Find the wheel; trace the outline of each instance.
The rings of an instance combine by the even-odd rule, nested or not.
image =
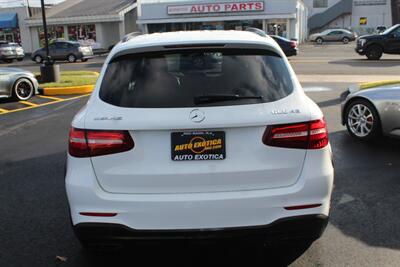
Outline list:
[[[324,40],[320,37],[319,37],[316,39],[316,43],[319,44],[323,44]]]
[[[67,61],[71,63],[76,62],[77,59],[75,55],[71,54],[67,56]]]
[[[30,99],[34,94],[34,87],[30,80],[26,78],[19,78],[14,85],[13,92],[13,96],[16,100],[23,101]]]
[[[18,58],[17,61],[19,61],[19,62],[23,61],[23,58]]]
[[[369,101],[361,99],[357,99],[349,104],[346,109],[345,118],[346,126],[351,136],[356,138],[360,140],[371,140],[379,136],[381,132],[381,128],[380,119],[378,114],[375,108]]]
[[[87,62],[89,60],[86,58],[82,58],[81,61],[83,62]]]
[[[264,262],[269,264],[263,264],[264,265],[270,265],[271,262],[273,262],[273,266],[287,266],[292,263],[307,251],[314,241],[304,240],[302,241],[295,241],[290,244],[285,244],[265,245],[259,248],[258,252],[260,255],[260,260],[264,263]]]
[[[343,44],[348,44],[350,41],[351,40],[347,37],[344,37],[342,40]]]
[[[39,55],[37,55],[34,57],[34,61],[37,63],[42,63],[43,61],[43,57]]]
[[[366,55],[369,60],[378,60],[382,57],[383,51],[383,50],[380,46],[376,45],[374,45],[367,48]]]
[[[8,63],[12,63],[13,61],[13,59],[4,59],[4,62]]]

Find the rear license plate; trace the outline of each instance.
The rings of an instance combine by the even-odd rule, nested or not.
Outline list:
[[[226,155],[225,146],[225,132],[221,131],[199,131],[197,132],[175,132],[171,133],[171,159],[174,161],[182,161],[205,160],[221,160],[225,159]]]

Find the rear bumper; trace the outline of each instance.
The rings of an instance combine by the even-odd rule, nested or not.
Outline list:
[[[19,59],[24,58],[25,55],[24,54],[20,55],[15,54],[11,55],[0,55],[0,59],[2,60],[13,59]]]
[[[365,51],[364,48],[360,47],[356,47],[355,49],[355,53],[356,52],[360,55],[365,55]]]
[[[309,215],[284,218],[277,220],[272,223],[267,225],[248,227],[238,227],[218,229],[171,230],[137,230],[118,224],[96,223],[82,223],[72,226],[76,235],[80,240],[89,242],[126,241],[151,241],[174,240],[187,240],[191,241],[202,240],[219,240],[238,239],[257,240],[269,242],[286,242],[298,240],[308,240],[312,241],[317,239],[321,236],[327,225],[328,219],[327,215],[318,214],[314,215]]]
[[[292,56],[296,56],[298,53],[298,49],[296,48],[294,49],[290,49],[285,51],[286,56],[288,57]]]
[[[301,175],[296,183],[291,186],[257,190],[195,193],[135,194],[125,194],[111,193],[104,190],[98,182],[89,158],[75,158],[68,156],[66,179],[66,188],[73,225],[83,225],[87,223],[99,223],[123,225],[128,228],[144,231],[205,229],[220,229],[242,227],[255,227],[272,224],[283,218],[318,214],[329,216],[330,201],[333,185],[333,178],[334,174],[331,159],[331,150],[329,146],[323,149],[308,151]],[[84,212],[117,213],[115,217],[97,217],[80,215]],[[321,206],[306,209],[290,210],[283,208],[317,203]]]

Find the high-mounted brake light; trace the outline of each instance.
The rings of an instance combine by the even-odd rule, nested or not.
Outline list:
[[[71,128],[69,136],[69,155],[76,157],[92,157],[105,155],[124,152],[133,149],[134,143],[128,131],[120,131],[86,130],[81,129]]]
[[[312,121],[300,123],[281,125],[268,126],[266,131],[263,137],[263,143],[266,145],[271,146],[288,148],[307,149],[319,149],[323,148],[327,146],[329,142],[328,136],[328,132],[326,126],[325,119]]]

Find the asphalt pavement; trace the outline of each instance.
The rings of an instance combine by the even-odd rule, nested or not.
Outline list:
[[[207,266],[211,264],[253,266],[275,266],[274,255],[243,244],[205,245],[194,246],[169,244],[134,247],[120,253],[104,255],[88,255],[82,251],[70,228],[64,182],[64,166],[69,125],[74,115],[88,100],[84,97],[18,112],[0,115],[0,267],[19,266],[39,267],[56,266],[104,266],[187,265]],[[353,75],[384,77],[400,73],[400,56],[385,57],[379,62],[367,61],[352,52],[352,46],[334,45],[318,46],[308,45],[301,47],[301,55],[290,60],[297,74],[307,76],[317,74],[328,77],[332,73],[342,78],[331,81],[327,78],[323,82],[308,79],[303,85],[307,93],[322,109],[327,120],[333,152],[336,172],[330,222],[324,235],[317,242],[290,266],[400,266],[400,140],[384,138],[375,142],[364,143],[353,140],[340,123],[340,95],[353,81],[348,79]],[[63,71],[70,68],[97,70],[102,66],[101,57],[85,63],[62,64]],[[34,63],[24,62],[13,64],[27,68],[38,68]],[[57,256],[65,257],[66,261],[56,260]]]

